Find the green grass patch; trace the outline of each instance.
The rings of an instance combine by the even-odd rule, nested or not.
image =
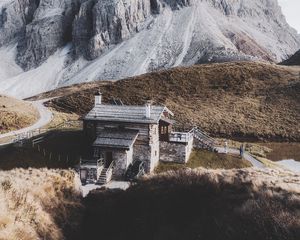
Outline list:
[[[252,167],[251,163],[246,160],[242,159],[239,157],[234,155],[214,153],[206,150],[194,150],[191,155],[189,160],[186,164],[174,163],[160,163],[158,167],[156,168],[155,172],[158,173],[165,172],[170,170],[174,170],[175,171],[185,167],[194,169],[195,168],[202,167],[212,169],[224,169],[243,168]]]

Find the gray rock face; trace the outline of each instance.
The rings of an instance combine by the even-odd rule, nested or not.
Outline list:
[[[287,25],[276,0],[258,0],[252,1],[230,0],[17,0],[7,0],[10,4],[3,4],[0,13],[0,45],[6,44],[17,38],[18,43],[17,63],[27,70],[38,66],[58,49],[69,42],[73,43],[75,57],[82,56],[89,60],[97,58],[111,46],[124,42],[145,28],[145,23],[150,19],[162,14],[168,8],[175,12],[185,8],[211,8],[216,13],[233,19],[237,18],[245,22],[249,20],[251,25],[255,25],[255,31],[268,32],[270,27],[278,41],[286,45],[286,49],[279,49],[281,54],[274,53],[260,43],[261,39],[255,39],[247,33],[237,32],[235,28],[223,28],[219,26],[214,33],[210,33],[205,29],[201,30],[201,25],[208,24],[208,29],[211,19],[200,19],[207,22],[199,23],[200,27],[192,26],[195,36],[199,31],[198,38],[191,42],[190,50],[202,48],[201,52],[192,57],[188,53],[185,57],[186,62],[192,62],[219,61],[219,55],[221,61],[228,60],[249,59],[256,57],[276,61],[284,59],[299,47],[300,43],[299,36]],[[227,50],[227,46],[220,42],[218,30],[237,48]],[[153,69],[161,67],[155,65]]]
[[[20,37],[23,33],[26,25],[32,21],[33,15],[39,4],[39,0],[21,0],[9,2],[9,5],[2,4],[0,3],[0,46],[9,43],[15,39]]]
[[[41,0],[38,7],[34,13],[32,21],[26,25],[25,31],[18,44],[17,62],[25,69],[30,69],[39,65],[43,62],[59,48],[63,46],[72,39],[72,25],[75,14],[79,11],[80,2],[77,0]]]
[[[71,46],[70,52],[63,63],[58,64],[60,69],[55,70],[52,77],[48,77],[47,84],[35,93],[48,90],[52,80],[54,87],[75,83],[100,79],[119,79],[161,69],[182,65],[186,66],[199,63],[231,61],[236,60],[265,60],[275,62],[280,62],[286,59],[300,48],[300,36],[287,23],[276,0],[253,0],[249,1],[241,0],[1,0],[0,5],[0,47],[17,44],[16,63],[25,70],[36,69],[48,60],[50,56],[61,51],[67,46]],[[4,90],[14,88],[7,84]],[[1,78],[0,68],[0,82],[6,80]],[[45,66],[47,70],[53,66]]]
[[[92,1],[90,0],[82,4],[80,11],[74,22],[73,29],[73,37],[77,54],[78,53],[83,53],[86,58],[93,59],[101,55],[104,48],[110,45],[119,43],[129,38],[134,33],[138,32],[141,25],[151,13],[151,5],[149,0],[129,0],[125,1],[115,0],[102,0]]]

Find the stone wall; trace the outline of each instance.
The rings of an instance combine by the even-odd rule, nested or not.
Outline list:
[[[124,152],[114,151],[113,159],[118,162],[116,168],[121,169],[113,173],[117,176],[121,176],[124,169],[127,169],[128,165],[132,162],[139,160],[144,161],[146,169],[144,170],[148,173],[151,173],[155,168],[158,165],[160,152],[159,143],[159,128],[158,124],[152,124],[148,125],[144,124],[136,124],[124,123],[120,124],[107,122],[109,123],[97,123],[95,130],[92,127],[91,131],[96,131],[99,136],[103,130],[103,129],[108,128],[117,128],[121,126],[127,129],[139,130],[139,134],[137,139],[132,149],[126,155]],[[84,125],[87,126],[87,121]],[[125,163],[121,163],[122,160]]]
[[[159,162],[160,151],[159,146],[159,126],[156,124],[154,124],[149,126],[149,142],[151,151],[150,154],[150,161],[149,172],[152,172],[158,164]]]
[[[159,160],[160,149],[159,151],[159,129],[157,124],[151,124],[153,125],[149,125],[149,136],[148,141],[142,141],[138,139],[135,144],[133,148],[133,155],[134,161],[136,160],[140,160],[145,162],[145,168],[146,173],[151,173],[155,168],[158,164]]]
[[[151,168],[150,164],[151,156],[151,147],[147,144],[146,143],[137,141],[133,148],[133,161],[140,160],[144,162],[145,162],[145,170],[148,174],[149,173]]]
[[[113,159],[115,162],[115,166],[113,172],[113,178],[116,179],[122,179],[124,176],[128,167],[133,161],[133,150],[131,147],[131,149],[127,151],[125,150],[114,150],[113,153]]]
[[[192,152],[194,148],[194,138],[193,138],[187,143],[186,148],[185,162],[189,162],[188,161]]]
[[[160,145],[160,161],[164,162],[168,162],[185,163],[189,160],[190,155],[193,149],[193,140],[192,140],[187,143],[183,143],[167,142],[161,142]]]

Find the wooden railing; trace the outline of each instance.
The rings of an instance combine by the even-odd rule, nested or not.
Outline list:
[[[110,165],[107,169],[106,174],[106,182],[107,182],[111,181],[113,172],[114,162],[113,160]]]
[[[210,137],[206,132],[202,130],[197,127],[196,127],[191,131],[193,131],[193,135],[199,139],[200,139],[206,143],[213,146],[216,142],[214,138]]]
[[[173,132],[169,134],[169,141],[172,142],[180,142],[185,143],[190,141],[193,137],[193,132],[191,131],[189,132]]]
[[[187,143],[194,138],[198,139],[202,144],[205,148],[214,149],[216,145],[216,142],[214,138],[210,137],[208,133],[197,127],[194,127],[193,129],[188,132],[173,132],[169,134],[169,141],[172,142],[183,143]]]
[[[80,163],[79,168],[80,178],[82,182],[83,180],[81,174],[82,171],[86,171],[87,173],[87,175],[85,181],[92,182],[97,182],[104,167],[104,162],[103,158],[98,159],[96,160],[84,159],[80,158]]]
[[[71,120],[59,124],[55,126],[47,128],[40,128],[33,130],[28,131],[23,133],[17,134],[8,138],[9,139],[2,144],[0,145],[7,145],[13,143],[21,143],[29,139],[48,133],[52,132],[56,130],[65,130],[82,129],[82,121],[76,120]]]

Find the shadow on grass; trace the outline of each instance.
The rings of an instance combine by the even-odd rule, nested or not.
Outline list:
[[[268,239],[277,240],[295,240],[300,238],[300,230],[299,211],[300,203],[299,196],[293,198],[285,198],[275,194],[265,194],[265,189],[254,189],[250,182],[234,181],[230,183],[221,180],[221,174],[218,181],[213,181],[216,177],[210,178],[206,175],[200,175],[191,171],[178,171],[178,172],[155,177],[141,182],[125,191],[99,191],[91,194],[83,201],[86,208],[83,224],[83,232],[80,239],[133,240],[193,240],[197,239],[210,240],[264,240]]]
[[[87,156],[92,152],[90,148],[91,144],[86,138],[81,131],[57,131],[45,137],[45,140],[41,143],[33,147],[29,144],[27,144],[23,147],[15,147],[13,146],[0,150],[0,170],[9,170],[15,168],[57,168],[66,169],[74,166],[79,163],[80,156]]]

